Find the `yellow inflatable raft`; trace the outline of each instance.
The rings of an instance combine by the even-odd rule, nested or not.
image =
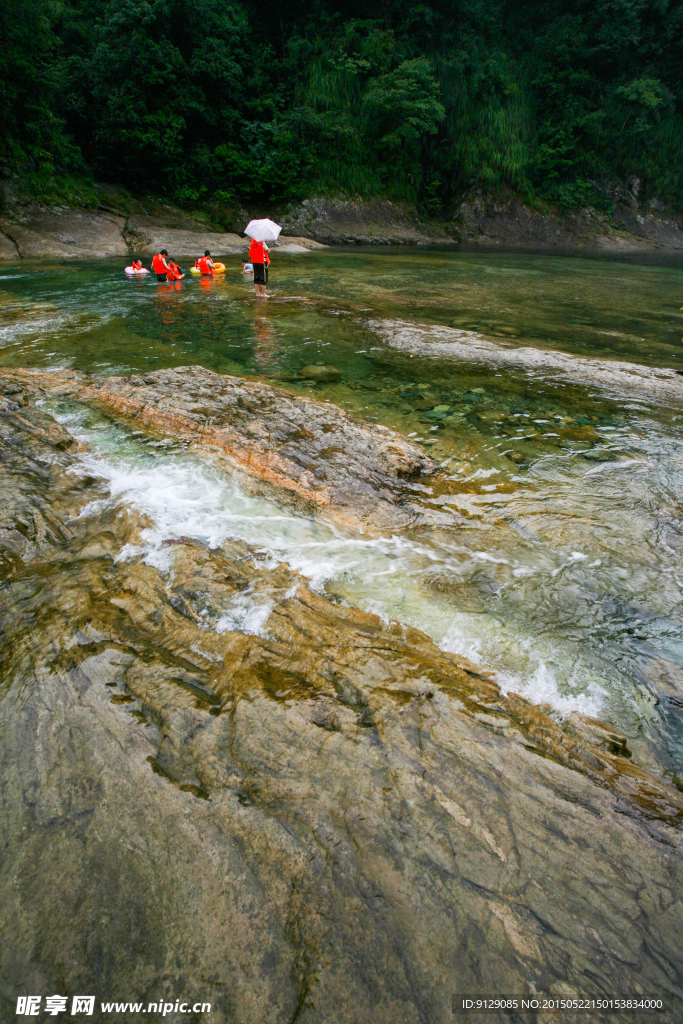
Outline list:
[[[213,271],[214,275],[224,273],[226,268],[224,264],[217,261],[214,265]],[[201,271],[196,267],[192,267],[190,272],[194,275],[200,275]]]

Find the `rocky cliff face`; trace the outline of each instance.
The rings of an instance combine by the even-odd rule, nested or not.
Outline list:
[[[621,202],[610,216],[586,209],[565,213],[531,208],[512,194],[491,195],[474,193],[461,200],[448,224],[421,219],[409,204],[356,198],[334,199],[314,196],[295,207],[274,215],[285,233],[279,238],[282,251],[305,252],[323,245],[346,244],[377,245],[467,245],[561,250],[676,251],[683,250],[683,231],[679,218],[654,209],[644,210]],[[236,233],[208,230],[206,225],[179,210],[157,204],[157,210],[149,215],[140,210],[131,216],[111,210],[77,210],[13,206],[0,221],[0,262],[15,259],[149,256],[163,247],[178,257],[194,257],[208,247],[217,258],[246,251],[247,241]]]
[[[598,249],[620,251],[682,250],[683,246],[683,229],[679,218],[654,209],[640,210],[636,204],[619,203],[611,216],[587,208],[567,213],[530,207],[512,193],[488,194],[480,190],[467,195],[456,207],[448,224],[420,220],[416,210],[407,205],[380,200],[310,198],[282,216],[288,232],[303,231],[307,236],[329,244],[400,244],[437,245],[461,243],[474,246],[566,250]]]
[[[423,633],[329,601],[284,566],[268,568],[242,543],[209,549],[180,536],[167,544],[168,564],[161,569],[121,552],[133,550],[145,523],[132,511],[106,502],[107,486],[85,470],[78,443],[32,401],[49,390],[48,378],[14,372],[0,384],[0,568],[2,844],[0,898],[2,995],[5,1016],[13,1016],[17,994],[97,992],[99,998],[211,1002],[213,1022],[446,1022],[454,992],[545,992],[561,998],[633,993],[682,996],[683,924],[680,793],[631,764],[623,738],[600,723],[577,717],[560,727],[545,711],[499,689],[484,670],[438,649]],[[108,390],[74,378],[53,382],[57,391],[96,401],[143,429],[170,431],[171,397],[183,384],[153,375],[153,382],[117,381]],[[262,452],[277,419],[267,406],[283,402],[282,422],[295,418],[287,395],[260,394],[230,378],[221,397],[229,430],[265,424],[252,449]],[[205,414],[216,419],[218,397],[202,396],[208,410],[186,408],[197,377],[190,370],[172,428],[186,438]],[[361,444],[352,424],[326,408],[340,447]],[[237,628],[238,612],[249,604],[267,608],[258,632]],[[390,482],[382,501],[393,502],[396,479],[379,454],[375,471]],[[123,402],[128,390],[145,395],[134,409]],[[156,394],[160,420],[145,416]],[[382,482],[365,476],[366,486],[382,491]],[[287,481],[271,483],[287,496]]]
[[[194,258],[208,247],[215,257],[247,252],[248,240],[234,233],[216,232],[189,217],[171,209],[153,216],[138,215],[126,216],[103,210],[81,211],[62,209],[45,209],[37,206],[15,207],[10,216],[0,217],[0,260],[55,258],[59,259],[149,256],[164,248],[177,257]],[[299,236],[295,237],[280,236],[280,250],[287,252],[304,252],[321,247],[319,242]]]
[[[552,248],[560,250],[601,249],[617,251],[683,250],[683,228],[679,217],[662,215],[654,209],[640,211],[637,205],[618,204],[610,216],[588,209],[567,212],[532,209],[514,195],[489,196],[475,193],[464,199],[455,211],[452,235],[460,241],[485,246],[520,246],[532,248]]]
[[[382,199],[371,200],[353,199],[329,199],[321,197],[313,197],[284,213],[282,222],[284,230],[291,234],[301,233],[326,244],[409,244],[452,243],[453,239],[441,229],[431,228],[418,220],[416,211],[406,204],[392,202]]]

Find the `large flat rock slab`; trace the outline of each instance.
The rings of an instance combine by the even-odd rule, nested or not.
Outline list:
[[[215,257],[227,256],[235,254],[246,254],[249,248],[249,239],[234,233],[218,233],[195,226],[190,229],[163,225],[151,218],[136,216],[128,219],[125,230],[125,236],[132,252],[147,255],[159,252],[161,248],[166,248],[171,255],[196,258],[208,248]],[[324,248],[323,244],[302,236],[281,236],[277,245],[278,251],[295,254],[307,252],[317,248]]]
[[[84,469],[77,444],[10,379],[0,384],[0,637],[3,646],[0,831],[0,966],[2,1019],[14,1019],[17,997],[29,993],[95,994],[100,1019],[99,1000],[210,1002],[215,1024],[396,1024],[451,1024],[454,994],[538,994],[561,1000],[638,995],[672,999],[683,996],[683,871],[680,792],[630,763],[618,734],[581,718],[562,728],[541,708],[501,691],[482,669],[438,649],[426,635],[318,596],[285,566],[266,568],[243,543],[210,550],[179,536],[169,543],[166,571],[130,555],[146,523],[107,498],[107,484]],[[268,600],[271,613],[258,633],[218,626],[236,607]],[[588,1012],[575,1019],[636,1024],[650,1015]],[[659,1024],[678,1024],[674,1010],[656,1014]],[[509,1024],[509,1014],[493,1012],[487,1021]]]
[[[109,213],[70,210],[59,212],[34,208],[11,219],[0,220],[0,230],[11,239],[22,258],[33,259],[39,258],[126,257],[129,251],[123,236],[126,219]]]
[[[126,225],[125,236],[132,252],[146,255],[157,253],[164,247],[172,256],[197,258],[208,248],[215,257],[240,253],[249,249],[249,241],[233,233],[220,233],[195,229],[191,230],[165,226],[145,217],[130,217]]]

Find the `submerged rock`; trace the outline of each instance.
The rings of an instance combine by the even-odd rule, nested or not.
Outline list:
[[[639,395],[645,399],[678,407],[683,401],[683,391],[673,369],[655,368],[619,360],[588,358],[554,350],[526,346],[514,347],[491,341],[476,332],[439,325],[387,320],[368,321],[367,326],[374,330],[387,345],[411,353],[431,356],[437,358],[498,366],[502,365],[543,372],[544,377],[566,383],[596,386],[611,396],[617,394],[621,397]],[[484,388],[472,388],[469,397],[487,394]]]
[[[328,383],[335,382],[341,379],[341,372],[337,367],[325,365],[309,365],[304,367],[298,372],[298,377],[305,380],[310,380],[319,383]]]
[[[18,994],[95,992],[102,999],[211,1001],[214,1023],[450,1022],[453,993],[538,992],[567,998],[620,994],[683,995],[682,794],[630,762],[622,735],[575,714],[564,728],[519,696],[504,696],[485,671],[436,647],[422,632],[337,604],[314,592],[285,566],[266,568],[243,543],[212,550],[181,537],[169,539],[166,571],[120,553],[139,545],[144,521],[104,500],[107,485],[87,474],[69,434],[12,389],[0,414],[0,551],[1,716],[0,903],[2,1006],[6,1017],[14,1016]]]

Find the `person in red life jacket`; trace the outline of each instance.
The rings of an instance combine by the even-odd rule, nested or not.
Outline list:
[[[268,247],[265,242],[258,242],[252,239],[249,252],[249,259],[253,266],[253,270],[255,290],[255,294],[260,297],[268,297],[266,294],[266,288],[268,280],[268,268],[270,261],[268,254]]]
[[[165,282],[168,278],[170,268],[167,261],[167,249],[161,249],[159,254],[153,256],[152,263],[153,270],[156,274],[158,282]],[[171,277],[172,281],[175,278]]]
[[[184,274],[179,266],[173,259],[169,258],[167,261],[169,269],[168,272],[168,280],[183,280]]]
[[[201,272],[201,276],[213,276],[214,263],[211,257],[210,251],[206,249],[204,256],[197,260],[196,265]]]
[[[142,261],[138,260],[133,259],[131,265],[133,270],[139,271],[139,270],[143,269],[142,266]]]

